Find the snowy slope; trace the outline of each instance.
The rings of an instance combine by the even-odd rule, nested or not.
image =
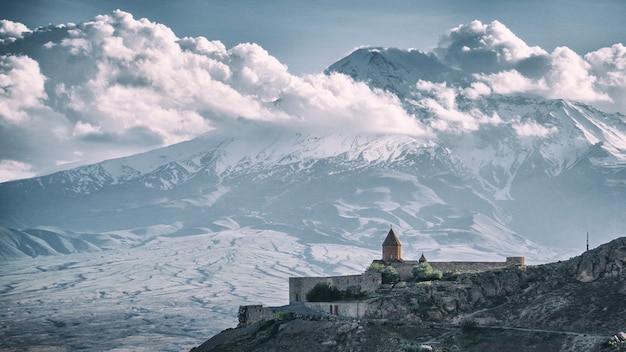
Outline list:
[[[23,349],[25,345],[32,349],[51,350],[57,346],[60,350],[187,351],[200,344],[209,336],[237,324],[237,306],[245,304],[284,305],[288,300],[288,276],[323,275],[327,272],[317,263],[327,263],[331,259],[339,269],[335,274],[362,272],[376,253],[352,248],[348,253],[343,247],[318,244],[309,245],[308,250],[291,235],[274,231],[261,231],[238,227],[223,222],[223,231],[180,237],[157,236],[138,247],[122,247],[102,252],[86,252],[44,257],[16,259],[2,263],[2,275],[0,279],[0,305],[8,308],[1,312],[4,323],[0,331],[2,349]]]

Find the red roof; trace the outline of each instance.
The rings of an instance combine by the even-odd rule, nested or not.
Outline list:
[[[383,246],[401,246],[401,244],[398,238],[394,232],[391,228],[387,236],[382,245]]]

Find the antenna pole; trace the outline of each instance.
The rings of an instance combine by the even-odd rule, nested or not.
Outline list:
[[[589,235],[587,231],[587,236],[586,251],[590,250],[589,249]]]

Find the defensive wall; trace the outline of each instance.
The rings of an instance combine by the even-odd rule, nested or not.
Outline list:
[[[322,277],[289,277],[289,304],[307,301],[306,296],[318,283],[326,283],[336,288],[341,291],[347,291],[356,294],[363,292],[373,292],[382,284],[382,276],[379,272],[366,271],[365,273],[357,275]]]
[[[265,321],[275,319],[277,315],[273,308],[267,307],[260,305],[248,305],[239,307],[238,318],[239,322],[238,327],[244,327],[255,323],[261,321]]]
[[[340,302],[303,302],[304,306],[310,309],[321,312],[325,312],[329,314],[349,318],[360,319],[365,317],[368,310],[369,300],[364,300],[362,301]]]
[[[297,304],[284,307],[267,307],[260,305],[254,305],[240,306],[238,317],[239,322],[238,327],[245,327],[257,323],[281,318],[281,316],[289,315],[293,317],[309,317],[313,315],[317,317],[325,317],[328,319],[335,317],[357,319],[365,318],[372,313],[373,309],[371,308],[372,300],[367,298],[367,300],[353,301],[327,302],[301,302]]]
[[[362,274],[358,275],[323,277],[293,277],[289,278],[289,304],[307,301],[306,296],[318,283],[326,283],[336,288],[341,291],[347,291],[356,294],[363,292],[373,292],[377,290],[382,282],[382,277],[379,272],[371,271],[367,271]],[[441,262],[428,262],[434,270],[438,270],[444,273],[452,273],[475,272],[498,269],[510,266],[521,266],[525,265],[525,261],[524,257],[507,257],[505,262],[467,262],[463,261]],[[373,262],[393,266],[400,276],[401,280],[409,280],[412,276],[413,267],[421,263],[418,261],[401,261],[385,262],[381,260],[376,260]]]
[[[513,266],[521,266],[525,265],[525,257],[507,257],[505,262],[469,262],[463,261],[441,262],[436,262],[426,261],[434,270],[438,270],[444,273],[454,273],[475,272],[498,269]],[[393,266],[400,276],[401,280],[407,280],[412,277],[412,269],[415,266],[421,263],[418,261],[404,261],[384,262],[377,259],[375,262]]]

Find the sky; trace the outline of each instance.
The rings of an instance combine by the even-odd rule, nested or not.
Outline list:
[[[210,40],[219,40],[229,47],[245,42],[257,43],[288,66],[292,74],[320,72],[359,46],[378,46],[428,50],[436,45],[437,37],[453,27],[476,20],[484,22],[500,21],[530,45],[537,45],[549,51],[558,46],[566,46],[581,54],[624,41],[626,36],[626,2],[619,0],[547,0],[480,0],[476,1],[460,0],[346,0],[342,1],[320,0],[313,1],[269,0],[265,1],[251,0],[236,1],[192,0],[175,1],[161,0],[32,0],[9,1],[4,0],[0,2],[0,18],[23,23],[31,29],[49,24],[76,23],[92,20],[96,15],[109,13],[116,9],[132,13],[135,18],[145,18],[168,26],[179,36],[203,36]]]
[[[392,133],[405,133],[430,139],[437,132],[471,130],[493,117],[471,116],[457,110],[448,97],[457,95],[536,93],[548,98],[566,98],[599,105],[613,111],[626,112],[626,53],[623,45],[626,41],[626,1],[400,1],[274,1],[54,0],[0,1],[0,45],[0,182],[29,177],[64,168],[129,155],[187,140],[239,118],[272,121],[307,129],[352,128]],[[344,76],[321,74],[325,68],[362,46],[393,47],[435,53],[443,63],[474,75],[476,81],[470,92],[450,85],[422,82],[415,88],[429,97],[422,102],[442,118],[436,127],[417,122],[394,95],[367,87]],[[497,65],[481,61],[485,54],[498,56]],[[531,65],[541,77],[530,75],[518,68]]]

